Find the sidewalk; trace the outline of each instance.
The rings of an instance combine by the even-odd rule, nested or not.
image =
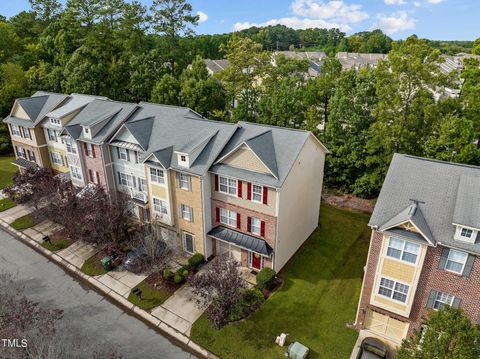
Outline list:
[[[98,251],[93,245],[78,241],[57,253],[51,252],[40,245],[45,235],[50,235],[61,227],[49,221],[45,221],[21,232],[8,225],[16,219],[29,213],[34,210],[19,205],[0,213],[0,225],[9,232],[47,257],[53,260],[77,276],[86,281],[110,298],[163,333],[182,343],[198,355],[207,358],[218,358],[189,339],[192,325],[204,311],[197,308],[191,299],[192,295],[190,288],[186,284],[178,290],[160,306],[155,308],[150,313],[136,306],[127,300],[129,294],[132,289],[147,277],[143,275],[137,275],[124,270],[118,269],[96,277],[91,277],[85,274],[80,269],[85,261]]]

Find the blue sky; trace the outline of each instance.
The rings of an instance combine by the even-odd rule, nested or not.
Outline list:
[[[480,0],[332,0],[191,0],[195,13],[200,12],[202,21],[196,29],[196,33],[222,33],[254,25],[283,24],[296,28],[315,27],[338,27],[349,34],[359,31],[380,28],[395,39],[404,38],[412,34],[431,39],[454,40],[473,40],[480,36],[478,17],[480,13]],[[8,17],[29,8],[28,0],[2,1],[0,3],[0,14]],[[152,0],[141,0],[145,5],[150,5]]]

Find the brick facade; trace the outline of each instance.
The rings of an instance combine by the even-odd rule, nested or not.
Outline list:
[[[105,188],[107,188],[107,179],[104,166],[103,159],[103,152],[101,146],[94,145],[92,144],[93,149],[96,157],[89,157],[86,152],[84,142],[79,142],[80,146],[79,145],[79,150],[80,150],[84,159],[85,166],[86,180],[87,183],[91,183],[92,181],[89,174],[89,170],[95,171],[99,174],[98,178],[99,180],[99,184]]]

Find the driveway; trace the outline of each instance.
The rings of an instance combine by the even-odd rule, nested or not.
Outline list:
[[[48,261],[47,259],[0,229],[0,270],[16,273],[17,277],[25,284],[27,296],[46,305],[64,310],[64,318],[60,324],[60,328],[70,332],[74,335],[87,336],[89,341],[103,347],[107,346],[115,349],[125,358],[140,358],[144,359],[165,358],[194,358],[194,356],[177,346],[137,319],[124,312],[85,285],[72,278],[56,265]]]

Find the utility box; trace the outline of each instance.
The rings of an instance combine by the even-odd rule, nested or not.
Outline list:
[[[294,359],[304,359],[308,356],[309,348],[298,342],[293,342],[295,343],[290,344],[288,348],[288,357]]]
[[[110,271],[112,268],[112,261],[113,261],[112,257],[108,256],[105,257],[101,259],[101,263],[103,267],[106,271]]]

